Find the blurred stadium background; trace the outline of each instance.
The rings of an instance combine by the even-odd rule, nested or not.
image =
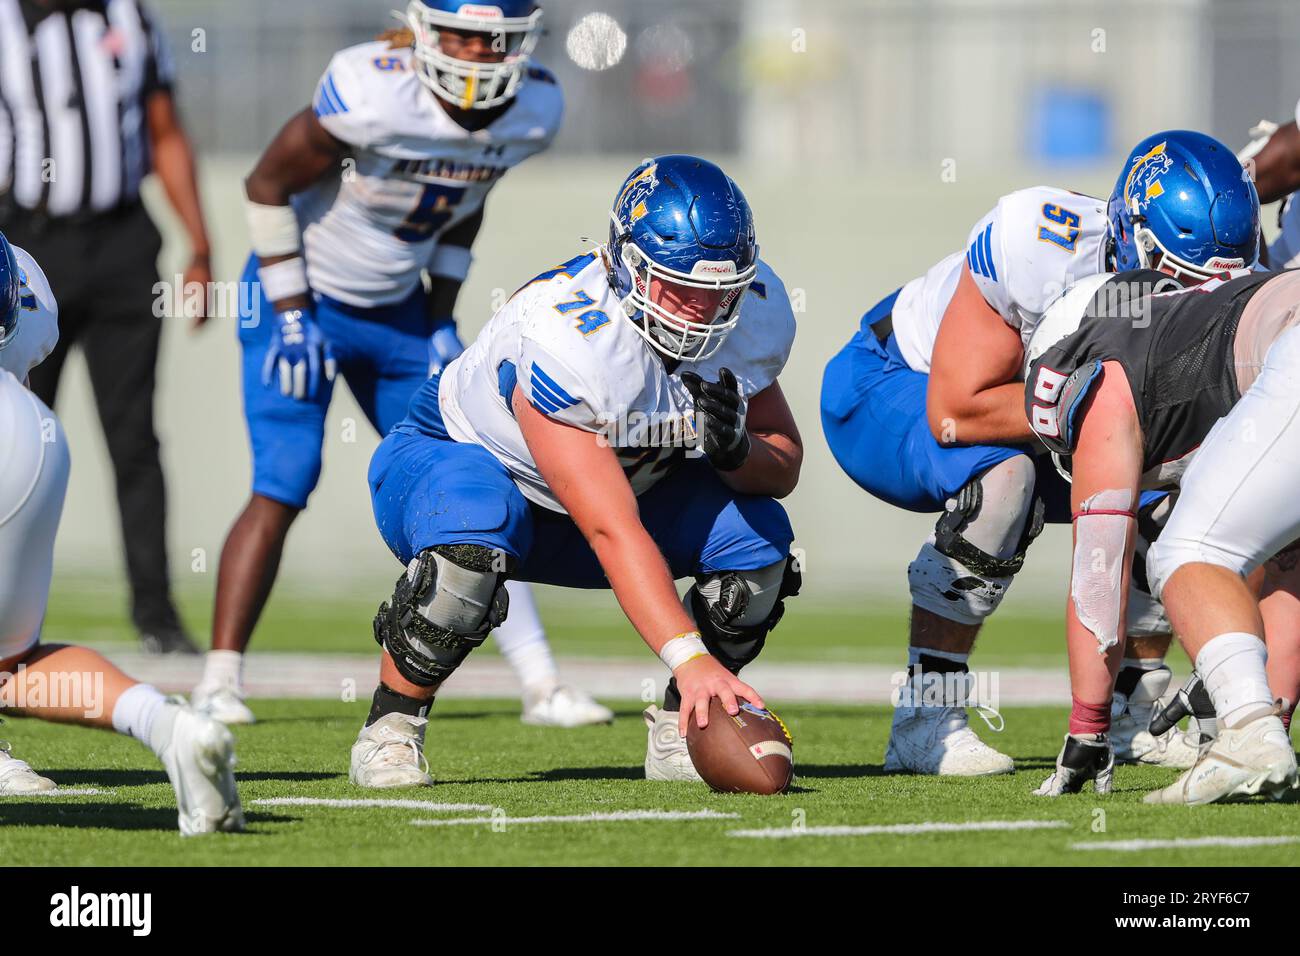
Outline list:
[[[507,176],[494,194],[458,312],[467,341],[518,283],[604,235],[612,192],[635,160],[655,152],[693,151],[720,161],[742,185],[755,209],[762,251],[793,291],[801,330],[783,382],[801,422],[808,450],[803,483],[789,504],[806,561],[806,602],[837,606],[862,600],[900,606],[906,601],[905,566],[934,519],[895,511],[860,493],[835,466],[821,438],[817,404],[822,367],[852,332],[862,310],[964,242],[968,229],[1002,192],[1043,181],[1106,196],[1127,147],[1156,128],[1199,127],[1238,147],[1259,118],[1289,119],[1300,88],[1300,5],[1291,0],[1131,0],[1064,4],[1051,0],[544,0],[549,31],[537,58],[559,74],[569,105],[556,149]],[[185,120],[199,149],[218,280],[234,280],[248,251],[240,200],[242,177],[280,124],[307,103],[333,50],[371,37],[392,22],[385,0],[152,0],[173,41]],[[226,315],[194,334],[183,317],[170,321],[160,369],[159,418],[169,484],[171,555],[179,592],[208,598],[225,532],[248,489],[248,455],[241,415],[234,319]],[[373,530],[364,474],[375,439],[345,389],[339,389],[329,425],[323,483],[291,536],[282,576],[285,589],[379,600],[398,570]],[[75,452],[72,486],[58,545],[57,590],[66,595],[92,586],[120,592],[119,547],[109,469],[79,360],[60,407]],[[1022,608],[1053,607],[1064,595],[1066,537],[1058,528],[1041,538],[1011,600]],[[165,277],[177,273],[184,253],[163,203],[153,203],[169,237],[160,265]]]

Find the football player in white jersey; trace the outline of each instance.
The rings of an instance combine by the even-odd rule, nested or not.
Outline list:
[[[895,711],[885,762],[886,770],[976,776],[1013,771],[1013,760],[983,743],[968,726],[964,687],[969,656],[982,622],[998,607],[1043,521],[1068,519],[1068,494],[1051,469],[1036,469],[1030,431],[1022,406],[1023,347],[1049,304],[1075,280],[1113,268],[1153,267],[1190,282],[1257,259],[1258,200],[1231,151],[1210,137],[1187,131],[1167,131],[1141,141],[1125,162],[1109,202],[1047,186],[1007,194],[971,231],[966,249],[949,256],[867,312],[854,339],[829,363],[823,381],[821,422],[840,467],[864,489],[892,505],[920,512],[942,512],[934,532],[907,570],[912,601],[909,658],[910,681]],[[1115,700],[1117,753],[1125,759],[1189,765],[1196,753],[1179,735],[1156,741],[1147,731],[1148,722],[1172,675],[1162,662],[1170,637],[1157,603],[1131,601],[1130,652]],[[919,705],[925,672],[942,673],[945,696],[941,706]],[[1144,500],[1158,510],[1159,495]]]
[[[155,688],[132,680],[95,651],[76,646],[41,644],[41,632],[52,576],[53,549],[71,465],[67,442],[58,418],[24,385],[31,369],[46,358],[58,340],[57,307],[44,274],[28,254],[13,247],[0,234],[0,446],[5,449],[0,478],[0,712],[52,721],[104,728],[135,737],[151,749],[163,763],[177,796],[179,829],[185,835],[243,829],[243,817],[233,776],[233,737],[223,725],[182,705],[168,700]],[[36,773],[26,762],[13,756],[8,742],[0,742],[0,796],[53,791],[56,782]]]
[[[375,620],[375,633],[385,652],[371,712],[352,750],[350,779],[366,788],[432,783],[422,753],[428,709],[439,687],[509,610],[503,583],[510,578],[580,588],[611,588],[640,636],[671,671],[662,708],[648,707],[647,779],[698,780],[683,739],[689,718],[704,726],[712,696],[734,715],[739,705],[764,715],[762,698],[735,675],[758,654],[799,583],[789,552],[794,533],[779,499],[795,488],[803,454],[798,431],[778,381],[794,337],[794,317],[782,283],[758,255],[750,208],[736,184],[711,162],[675,154],[644,161],[625,181],[614,204],[609,241],[525,283],[494,317],[467,351],[422,387],[403,420],[377,448],[369,473],[378,530],[407,570]],[[683,603],[673,580],[694,577]]]
[[[256,293],[240,317],[244,402],[253,456],[252,495],[229,533],[220,562],[210,654],[193,698],[200,707],[227,723],[250,723],[255,718],[242,699],[242,658],[276,576],[286,535],[320,477],[325,418],[337,369],[381,437],[403,416],[411,397],[428,376],[462,351],[452,314],[490,190],[509,169],[549,146],[561,123],[564,99],[554,76],[528,59],[541,31],[541,11],[532,0],[463,3],[459,0],[411,0],[406,17],[409,28],[336,53],[318,86],[313,104],[289,121],[265,151],[246,183],[252,252],[242,279]],[[610,721],[613,713],[579,690],[562,685],[530,593],[514,585],[517,613],[497,640],[522,681],[525,722],[561,726]]]

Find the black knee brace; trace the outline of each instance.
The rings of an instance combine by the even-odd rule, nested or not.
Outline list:
[[[381,605],[373,623],[375,641],[388,651],[400,674],[414,684],[425,687],[438,686],[457,668],[473,649],[481,645],[491,631],[503,622],[508,612],[508,595],[503,585],[510,568],[501,571],[502,555],[478,545],[446,545],[421,552],[413,581],[410,573],[403,573],[397,582],[392,600]],[[434,553],[466,570],[499,575],[487,614],[476,629],[462,630],[436,625],[423,616],[419,610],[437,584]]]
[[[751,592],[739,572],[730,572],[698,578],[688,593],[689,606],[707,650],[732,673],[736,674],[759,655],[771,630],[778,624],[784,613],[784,598],[798,595],[802,582],[802,575],[793,556],[787,558],[776,600],[766,618],[755,624],[741,626],[733,623],[745,613],[751,599]],[[709,602],[700,591],[700,585],[714,576],[721,582],[717,601]],[[670,680],[665,696],[665,710],[679,710],[680,700],[674,680]]]

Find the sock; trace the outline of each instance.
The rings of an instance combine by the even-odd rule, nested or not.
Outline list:
[[[510,581],[505,584],[509,597],[509,611],[506,621],[493,632],[497,646],[516,674],[526,693],[546,696],[559,685],[558,672],[530,587],[524,582]]]
[[[1104,734],[1109,733],[1111,721],[1111,701],[1098,704],[1087,703],[1072,695],[1072,707],[1069,719],[1068,731],[1071,735]]]
[[[1156,658],[1134,658],[1126,657],[1121,660],[1121,669],[1134,669],[1144,671],[1154,670],[1164,666],[1165,659],[1163,656]]]
[[[1197,656],[1195,665],[1214,704],[1216,714],[1224,727],[1233,728],[1273,706],[1273,697],[1268,685],[1266,670],[1267,653],[1263,641],[1255,635],[1242,632],[1231,632],[1216,636],[1206,643]]]
[[[967,664],[971,653],[948,652],[913,646],[909,645],[908,651],[909,655],[908,659],[909,667],[914,668],[919,662],[922,656],[928,657],[963,665]]]
[[[244,656],[241,652],[226,650],[212,650],[207,653],[201,684],[216,687],[228,687],[243,696],[242,671]]]
[[[112,716],[112,723],[115,730],[122,734],[131,736],[147,745],[151,745],[151,733],[160,710],[166,702],[164,695],[151,685],[140,683],[132,686],[120,695],[113,709]]]
[[[433,701],[432,699],[420,699],[407,696],[391,689],[381,682],[377,686],[372,699],[372,706],[364,726],[370,726],[383,717],[392,713],[399,713],[414,717],[426,717]]]

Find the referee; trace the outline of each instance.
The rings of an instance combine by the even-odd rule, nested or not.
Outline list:
[[[31,373],[31,388],[51,407],[69,347],[76,342],[83,348],[114,472],[131,594],[131,615],[146,650],[157,653],[196,653],[172,603],[165,545],[165,491],[153,414],[155,372],[162,322],[153,312],[161,236],[140,202],[140,180],[154,170],[188,234],[193,255],[184,275],[186,282],[210,282],[209,243],[201,211],[192,150],[178,121],[173,98],[174,64],[160,28],[138,0],[0,0],[0,231],[42,264],[59,305],[60,342],[52,355]]]

